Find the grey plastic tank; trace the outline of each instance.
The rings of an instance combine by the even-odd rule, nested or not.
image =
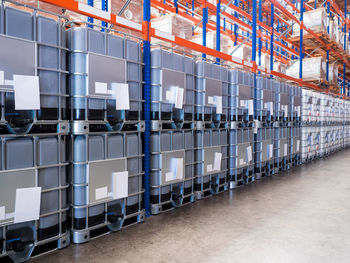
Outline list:
[[[196,105],[195,109],[197,121],[204,121],[210,127],[226,127],[225,123],[229,118],[228,84],[229,78],[229,71],[226,67],[203,61],[198,61],[196,64],[196,91],[195,95]]]
[[[106,30],[103,32],[88,28],[82,27],[74,27],[68,30],[68,40],[70,52],[69,61],[69,66],[70,76],[69,81],[71,100],[71,106],[70,113],[74,131],[80,130],[101,131],[122,130],[126,124],[139,122],[142,118],[141,114],[142,106],[142,77],[141,52],[140,41],[132,40],[126,37],[122,37],[110,34]],[[128,96],[118,98],[121,100],[129,100],[129,106],[117,107],[116,99],[120,92],[115,91],[113,85],[124,85],[127,84]],[[86,122],[90,122],[90,126],[86,126]]]
[[[257,90],[256,108],[257,120],[263,122],[264,126],[272,126],[272,122],[274,122],[275,118],[274,110],[275,108],[275,97],[274,80],[272,79],[267,78],[263,77],[257,77],[257,85],[256,92]]]
[[[67,229],[67,220],[68,206],[66,197],[67,193],[68,183],[66,179],[66,168],[68,164],[68,160],[66,154],[66,136],[62,135],[41,135],[31,136],[27,135],[26,137],[14,136],[1,137],[1,151],[4,155],[1,162],[0,181],[0,199],[3,201],[1,205],[5,207],[6,219],[0,222],[1,227],[0,236],[3,248],[1,256],[7,256],[16,262],[21,262],[28,259],[32,256],[69,245],[69,235]],[[16,189],[32,188],[33,187],[41,187],[40,216],[38,220],[14,224],[15,212]]]
[[[6,89],[5,98],[2,106],[1,119],[3,123],[0,128],[0,133],[14,133],[18,134],[39,132],[50,133],[56,133],[61,127],[60,123],[67,119],[67,100],[66,77],[68,72],[66,70],[66,33],[59,19],[55,19],[40,15],[36,13],[24,11],[11,7],[4,7],[3,12],[4,16],[0,19],[1,29],[0,44],[2,48],[0,52],[0,71],[4,71],[6,81],[12,81],[14,75],[39,76],[40,110],[15,110],[14,86],[10,83],[1,87]]]
[[[151,214],[157,214],[194,201],[194,193],[193,189],[194,185],[194,156],[195,152],[194,147],[194,132],[191,130],[171,130],[167,131],[152,132],[151,137],[151,208]]]
[[[255,155],[255,168],[256,178],[259,179],[266,176],[273,174],[273,169],[274,161],[273,163],[274,141],[274,129],[270,127],[266,128],[262,127],[257,129],[257,133],[255,135],[255,151],[254,149]]]
[[[229,144],[230,182],[230,189],[232,189],[255,181],[254,160],[254,130],[251,128],[246,127],[246,128],[231,129],[229,137]]]
[[[210,195],[224,191],[228,189],[227,175],[228,169],[228,129],[206,129],[195,131],[195,175],[195,184],[194,188],[197,199],[201,199]]]
[[[231,121],[244,122],[244,123],[253,121],[254,113],[254,75],[250,72],[245,71],[238,69],[234,69],[229,71],[229,95],[230,119]]]
[[[186,127],[184,128],[190,128],[195,119],[194,113],[195,101],[194,62],[194,58],[188,56],[184,54],[176,53],[172,51],[168,51],[160,48],[152,49],[151,56],[151,120],[155,123],[161,122],[159,124],[170,129]]]
[[[71,185],[69,193],[69,201],[72,207],[69,219],[72,233],[72,241],[75,243],[81,243],[86,242],[95,236],[100,235],[109,231],[116,231],[127,225],[138,223],[144,220],[144,213],[142,205],[142,177],[143,173],[142,162],[142,150],[141,133],[137,132],[113,133],[71,135],[71,141],[72,165],[69,174]],[[121,188],[116,188],[115,182],[120,182]],[[123,181],[118,181],[118,178],[127,178]]]
[[[290,128],[286,127],[277,127],[279,128],[274,128],[274,166],[275,172],[286,170],[290,168],[290,152],[291,152],[289,136],[290,136],[290,131],[289,133]]]

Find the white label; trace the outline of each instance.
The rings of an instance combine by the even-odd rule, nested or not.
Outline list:
[[[252,147],[250,146],[246,148],[247,163],[248,161],[249,163],[252,159]]]
[[[245,164],[246,162],[245,163],[244,159],[240,159],[239,162],[239,164],[240,166]]]
[[[222,157],[222,153],[215,152],[214,163],[213,170],[216,171],[220,171],[221,169],[221,163]]]
[[[253,115],[254,114],[254,110],[253,105],[254,107],[253,100],[249,100],[247,101],[248,115]]]
[[[284,144],[284,156],[287,156],[288,152],[288,144]]]
[[[300,151],[300,140],[297,140],[296,145],[297,143],[296,147],[296,151]]]
[[[110,13],[94,7],[84,4],[80,2],[78,4],[78,9],[81,11],[95,16],[106,19],[106,20],[110,20],[111,19],[111,15]]]
[[[111,85],[113,90],[115,94],[116,104],[116,109],[119,110],[128,110],[130,109],[129,94],[129,85],[124,83],[112,83]]]
[[[170,34],[156,29],[155,31],[155,35],[162,38],[167,39],[174,42],[175,40],[175,36]]]
[[[242,64],[242,59],[232,56],[232,61],[237,63]]]
[[[212,96],[208,96],[208,104],[210,104],[210,105],[214,104],[214,98]]]
[[[97,188],[95,190],[95,200],[97,200],[104,199],[108,197],[108,190],[106,185],[105,187]]]
[[[267,154],[268,158],[272,158],[273,156],[273,144],[269,144],[267,148]]]
[[[295,109],[296,113],[297,111],[297,116],[300,116],[300,106],[296,106]]]
[[[167,172],[165,175],[165,180],[166,182],[173,181],[175,179],[174,176],[173,172]]]
[[[288,118],[288,105],[281,105],[283,106],[283,110],[286,118],[287,116]]]
[[[183,107],[184,93],[184,89],[182,88],[177,87],[175,95],[175,108],[180,109],[184,108]]]
[[[5,85],[4,72],[5,71],[0,71],[0,85]]]
[[[272,116],[273,114],[273,102],[266,102],[268,103],[264,103],[264,108],[268,110]]]
[[[209,173],[213,171],[213,168],[212,164],[208,164],[210,165],[207,165],[207,173]]]
[[[2,221],[6,219],[5,211],[5,207],[3,206],[1,207],[0,208],[0,221]]]
[[[183,177],[184,172],[183,169],[183,158],[174,158],[173,160],[172,158],[171,168],[172,172],[174,175],[174,179],[178,180],[182,180],[184,176]]]
[[[128,196],[128,171],[124,171],[122,172],[113,172],[112,175],[112,197],[113,199],[117,199],[124,198]]]
[[[15,110],[36,110],[40,109],[40,96],[39,81],[39,77],[37,76],[14,75],[14,81],[15,103]]]
[[[14,223],[29,222],[27,221],[38,220],[39,218],[40,213],[41,195],[41,187],[33,187],[31,188],[22,188],[16,189],[15,212],[14,219]]]
[[[99,82],[95,82],[95,93],[100,94],[107,94],[108,92],[108,84],[106,83]]]
[[[166,100],[170,102],[173,102],[174,101],[174,97],[173,92],[172,90],[167,90],[166,93]]]
[[[222,114],[222,97],[220,96],[214,96],[214,103],[216,106],[216,114]]]
[[[139,31],[142,31],[142,25],[129,20],[119,16],[116,16],[116,23],[117,23],[127,26],[131,28],[133,28]]]
[[[4,80],[4,85],[9,86],[14,86],[14,80]]]

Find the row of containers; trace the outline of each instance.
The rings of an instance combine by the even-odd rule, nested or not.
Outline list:
[[[145,126],[143,119],[143,75],[142,42],[104,27],[98,30],[68,22],[52,15],[10,7],[2,3],[0,11],[0,86],[1,90],[0,155],[0,261],[10,259],[15,262],[22,262],[45,253],[68,246],[70,242],[83,243],[102,235],[145,220],[143,197],[144,160],[143,137]],[[234,69],[161,47],[153,47],[151,54],[151,120],[150,198],[152,214],[158,214],[212,195],[250,183],[262,177],[271,175],[349,145],[349,102],[326,95],[313,92],[279,80],[262,77],[240,69]]]

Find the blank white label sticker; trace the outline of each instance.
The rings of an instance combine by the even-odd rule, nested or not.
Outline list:
[[[128,196],[128,171],[124,171],[122,172],[116,172],[112,173],[112,197],[113,199],[117,199],[124,198]]]
[[[0,85],[4,85],[5,83],[4,75],[4,71],[0,71]]]
[[[115,93],[116,105],[116,109],[119,110],[128,110],[130,109],[129,94],[129,85],[124,83],[112,83],[112,89]]]
[[[221,169],[221,163],[222,157],[222,153],[215,152],[214,163],[214,165],[213,170],[216,171],[220,171]]]
[[[297,140],[296,145],[297,143],[296,148],[296,150],[299,151],[300,149],[300,140]]]
[[[179,88],[176,89],[175,98],[175,108],[180,109],[184,108],[183,107],[184,91],[184,90],[185,89],[177,87]]]
[[[273,156],[273,144],[269,144],[267,148],[268,154],[267,152],[268,158],[272,158]]]
[[[210,104],[210,105],[214,104],[214,98],[212,96],[208,96],[208,104]]]
[[[214,96],[214,103],[216,107],[216,114],[222,114],[222,97],[220,96]]]
[[[39,78],[40,77],[36,76],[13,75],[14,81],[15,103],[15,110],[36,110],[40,109],[40,95],[39,82]]]
[[[246,107],[246,101],[244,100],[240,100],[240,107]]]
[[[174,180],[182,180],[184,176],[183,165],[183,158],[174,158],[173,160],[172,158],[171,168],[172,172],[174,175]]]
[[[104,199],[108,197],[108,190],[106,185],[105,187],[97,188],[95,190],[95,200],[97,200]]]
[[[287,156],[288,152],[288,144],[284,144],[284,156]]]
[[[0,208],[0,221],[2,221],[6,219],[5,211],[5,207],[3,206],[1,207]]]
[[[99,82],[95,82],[95,93],[100,94],[107,94],[108,92],[108,84],[106,83]]]
[[[247,158],[247,162],[250,162],[252,159],[252,147],[250,146],[249,145],[246,149]]]
[[[174,98],[173,91],[169,90],[167,90],[166,93],[166,101],[173,102],[174,100]]]
[[[31,188],[20,188],[16,189],[15,212],[14,219],[14,223],[29,222],[27,221],[38,220],[39,218],[40,213],[41,195],[41,187],[33,187]]]
[[[249,100],[247,101],[248,115],[253,115],[254,113],[254,107],[253,100]]]
[[[244,159],[240,159],[239,161],[239,165],[244,165],[246,162],[245,163]]]
[[[79,2],[78,4],[78,8],[79,10],[92,15],[109,20],[111,19],[111,13],[107,12],[97,8],[87,5],[83,3]]]
[[[167,172],[165,175],[165,180],[166,182],[173,181],[175,179],[174,176],[173,172]]]
[[[212,164],[208,164],[210,165],[207,165],[207,173],[209,173],[213,171],[213,168]]]

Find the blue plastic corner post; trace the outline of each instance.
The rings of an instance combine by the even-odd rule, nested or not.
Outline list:
[[[274,57],[273,58],[274,52],[273,53],[274,47],[274,16],[274,6],[275,5],[271,4],[271,24],[272,32],[270,38],[270,71],[274,70],[273,69],[273,65]],[[274,76],[270,75],[271,78]]]
[[[144,158],[144,179],[143,183],[144,191],[144,207],[147,218],[151,214],[150,207],[150,173],[151,151],[150,145],[151,129],[151,122],[150,118],[151,110],[150,112],[151,106],[151,53],[149,32],[149,28],[147,25],[147,39],[143,41],[143,48],[144,70],[144,92],[143,90],[144,98],[144,111],[145,129],[143,138]],[[143,20],[149,25],[150,20],[151,16],[150,0],[144,0],[143,11]]]
[[[302,72],[303,66],[303,29],[301,26],[300,30],[300,34],[299,51],[299,79],[302,79],[303,75],[303,70]],[[302,0],[300,0],[300,20],[303,25],[303,23],[304,3],[304,1]]]
[[[206,7],[204,8],[203,9],[203,17],[202,24],[203,22],[202,29],[203,29],[202,36],[202,44],[205,48],[206,46],[207,29],[208,15],[208,8]],[[202,55],[203,59],[206,59],[206,55],[204,52]]]

